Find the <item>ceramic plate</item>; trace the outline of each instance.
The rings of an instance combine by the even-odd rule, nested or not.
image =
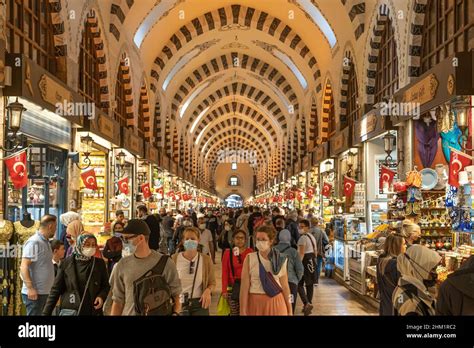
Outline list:
[[[435,170],[434,170],[430,168],[424,168],[424,169],[420,171],[420,172],[422,176],[422,190],[430,190],[434,188],[437,185],[438,181],[438,176]]]

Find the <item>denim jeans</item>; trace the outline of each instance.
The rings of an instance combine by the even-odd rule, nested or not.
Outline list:
[[[318,283],[320,275],[322,269],[323,257],[318,255],[317,258],[316,273],[317,271],[316,278],[316,283]]]
[[[48,295],[38,295],[38,296],[37,300],[29,300],[26,294],[22,294],[22,300],[26,307],[27,315],[28,316],[41,316],[43,311],[43,309],[47,301]]]
[[[168,251],[170,255],[174,253],[175,246],[174,245],[173,238],[171,237],[167,237],[167,241]]]

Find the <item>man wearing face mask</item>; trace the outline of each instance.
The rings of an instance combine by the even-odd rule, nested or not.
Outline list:
[[[23,303],[25,304],[28,316],[41,315],[54,281],[54,266],[51,261],[53,256],[49,240],[54,237],[56,232],[57,218],[53,215],[46,215],[41,218],[39,230],[27,240],[23,247],[22,260],[20,268],[21,277],[23,281],[22,294]]]
[[[136,306],[143,307],[144,303],[135,303],[134,288],[135,282],[145,274],[155,268],[159,263],[162,257],[166,258],[163,270],[161,274],[166,282],[173,300],[172,309],[173,314],[176,315],[181,311],[181,305],[179,297],[181,290],[181,286],[176,267],[174,263],[167,256],[149,248],[148,241],[150,233],[148,226],[143,220],[135,219],[131,219],[125,227],[122,234],[123,244],[123,248],[128,256],[123,258],[114,267],[110,278],[110,282],[112,289],[112,306],[111,315],[140,315],[145,313],[137,313]]]
[[[150,235],[149,242],[150,249],[157,250],[159,249],[160,237],[160,223],[154,215],[149,215],[147,207],[144,205],[139,205],[136,210],[137,217],[145,221],[150,229],[151,233]]]
[[[430,316],[435,315],[435,300],[430,290],[435,286],[437,278],[436,269],[441,260],[441,256],[436,252],[421,245],[413,245],[407,249],[406,254],[400,254],[397,258],[397,268],[401,276],[399,279],[398,284],[393,293],[392,298],[395,315],[402,316]]]
[[[174,232],[173,228],[174,224],[174,220],[170,213],[166,213],[166,209],[162,208],[160,210],[160,236],[161,240],[159,248],[160,252],[161,252],[166,254],[170,252],[169,248]]]

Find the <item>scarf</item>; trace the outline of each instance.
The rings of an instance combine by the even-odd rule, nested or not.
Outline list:
[[[83,252],[84,245],[87,240],[91,238],[93,238],[96,242],[97,244],[97,240],[96,237],[92,234],[86,233],[78,236],[76,243],[74,247],[74,251],[73,254],[76,260],[83,261],[88,261],[95,256],[89,257],[84,255]]]
[[[76,241],[78,237],[84,230],[82,223],[78,220],[73,220],[75,221],[70,222],[68,226],[67,225],[66,233],[71,236],[71,239],[75,241]]]

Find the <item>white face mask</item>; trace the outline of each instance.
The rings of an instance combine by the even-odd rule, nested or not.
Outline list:
[[[200,224],[199,227],[202,231],[203,230],[206,228],[206,224]]]
[[[91,247],[89,248],[84,248],[82,252],[84,256],[89,257],[90,257],[94,256],[96,252],[96,248]]]
[[[257,241],[256,244],[256,246],[259,251],[266,252],[270,247],[269,241]]]
[[[225,226],[225,230],[228,231],[232,230],[231,229],[231,226]]]

